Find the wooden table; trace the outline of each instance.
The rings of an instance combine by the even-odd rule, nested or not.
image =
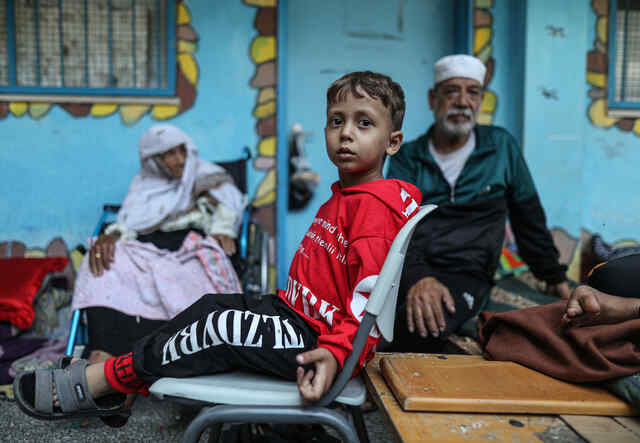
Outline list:
[[[443,442],[477,441],[534,442],[547,441],[552,442],[574,442],[611,443],[640,441],[640,421],[636,418],[620,418],[577,416],[536,415],[529,414],[519,415],[450,413],[436,412],[405,412],[399,405],[384,379],[380,370],[379,361],[382,357],[395,358],[404,358],[404,354],[377,353],[375,357],[368,365],[365,372],[365,379],[369,389],[383,413],[388,419],[397,441],[402,442],[422,442],[426,441]]]

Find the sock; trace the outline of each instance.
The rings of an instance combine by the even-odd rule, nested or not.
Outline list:
[[[107,381],[110,386],[119,392],[127,394],[136,393],[140,393],[146,396],[150,395],[148,389],[150,385],[145,382],[136,375],[133,368],[133,364],[132,353],[128,353],[117,357],[112,357],[107,360],[104,365],[105,375]]]

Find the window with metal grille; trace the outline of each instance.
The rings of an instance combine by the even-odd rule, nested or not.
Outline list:
[[[640,108],[640,0],[611,0],[609,26],[609,76],[608,80],[609,114],[623,116],[627,114],[624,110],[633,110],[636,115]]]
[[[85,96],[140,97],[170,97],[175,95],[175,0],[0,0],[0,94]]]

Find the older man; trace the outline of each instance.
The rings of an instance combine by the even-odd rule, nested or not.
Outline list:
[[[528,168],[515,139],[504,129],[493,126],[476,126],[476,120],[482,104],[485,68],[481,60],[467,55],[451,55],[438,60],[434,67],[434,87],[429,90],[428,100],[436,123],[421,137],[404,145],[390,161],[388,177],[402,179],[415,184],[423,193],[423,203],[435,203],[440,207],[418,229],[410,246],[403,275],[393,350],[402,351],[439,352],[447,334],[455,331],[469,318],[477,313],[487,301],[499,259],[505,232],[505,221],[508,214],[516,239],[520,254],[537,277],[547,282],[548,293],[566,299],[570,293],[565,274],[566,268],[558,263],[558,254],[546,225],[546,218]]]

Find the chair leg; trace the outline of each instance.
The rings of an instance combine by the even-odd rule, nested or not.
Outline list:
[[[310,407],[306,408],[292,407],[273,407],[219,405],[203,409],[197,417],[189,424],[183,436],[182,443],[196,443],[205,429],[213,424],[234,422],[251,423],[317,423],[332,427],[346,443],[359,443],[358,434],[355,428],[343,414],[324,407]]]
[[[369,443],[369,439],[361,408],[357,406],[347,406],[349,412],[352,416],[355,428],[361,443]]]

